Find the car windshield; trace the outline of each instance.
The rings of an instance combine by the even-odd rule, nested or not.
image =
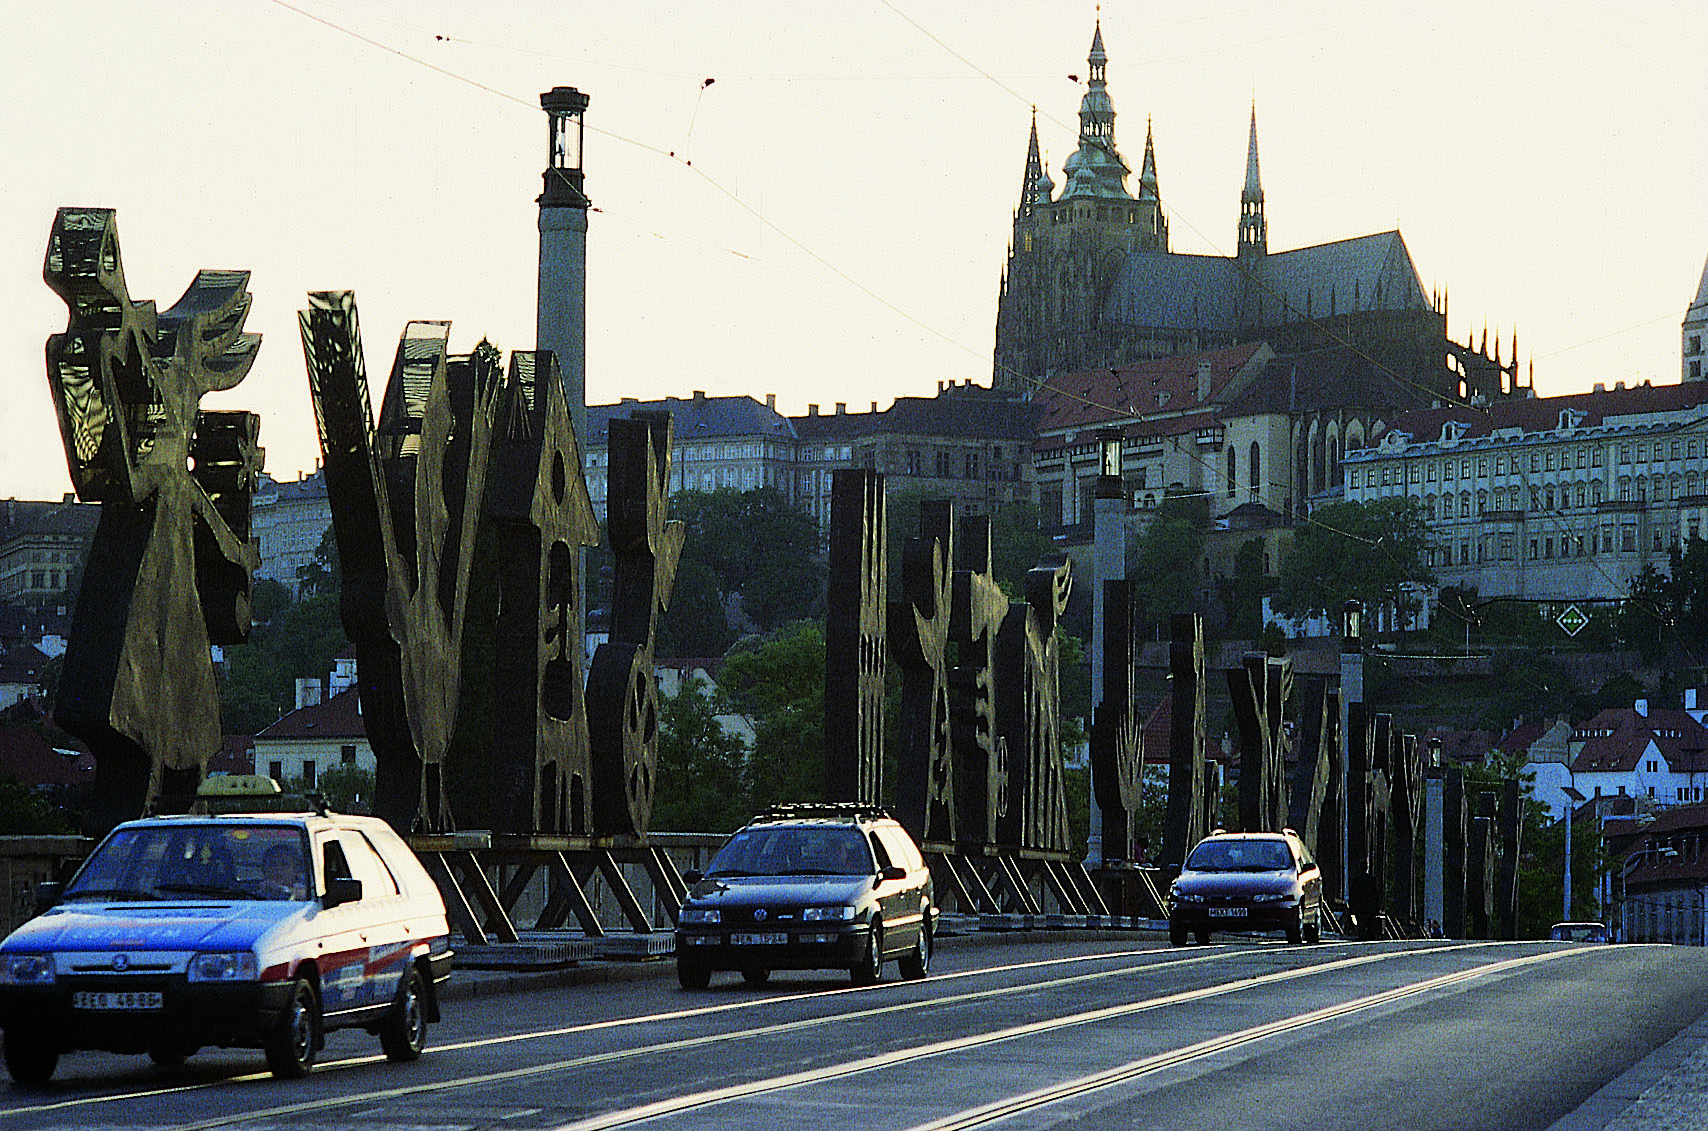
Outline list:
[[[186,823],[117,828],[93,853],[63,894],[66,900],[142,901],[196,899],[301,900],[309,898],[303,830],[289,825]]]
[[[1222,871],[1276,871],[1290,869],[1293,865],[1291,853],[1285,843],[1279,840],[1266,840],[1224,839],[1202,841],[1190,855],[1185,866],[1188,870],[1205,872]]]
[[[705,874],[709,877],[796,875],[872,875],[876,870],[872,853],[860,831],[852,827],[784,827],[752,827],[738,832],[715,854]]]

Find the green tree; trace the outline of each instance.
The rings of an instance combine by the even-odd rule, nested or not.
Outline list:
[[[1141,619],[1155,626],[1165,626],[1173,613],[1203,610],[1199,581],[1206,533],[1209,526],[1208,500],[1200,495],[1167,496],[1157,508],[1149,526],[1129,547],[1126,576],[1133,581],[1135,602]]]
[[[304,778],[300,777],[286,784],[287,792],[302,794],[317,792],[323,796],[329,809],[339,812],[358,814],[370,813],[375,787],[375,772],[353,764],[339,764],[319,772],[314,785],[310,786]]]
[[[1262,598],[1275,592],[1276,579],[1264,572],[1265,543],[1262,538],[1253,538],[1243,543],[1235,556],[1233,577],[1217,577],[1217,588],[1228,619],[1228,632],[1233,638],[1256,639],[1262,631]]]
[[[762,631],[771,631],[792,620],[814,614],[821,604],[823,584],[817,527],[811,518],[797,509],[774,487],[743,491],[726,488],[709,492],[685,491],[672,497],[672,515],[685,523],[687,535],[682,560],[689,570],[688,582],[700,585],[709,574],[723,603],[738,598],[742,612]],[[688,563],[698,563],[706,572],[695,571]]]
[[[78,831],[70,818],[42,793],[26,787],[10,776],[0,776],[0,835],[41,835],[74,833]]]
[[[783,628],[768,638],[741,641],[727,657],[719,678],[721,690],[735,708],[753,719],[756,735],[750,766],[751,802],[756,809],[777,803],[823,800],[823,720],[825,647],[823,625],[805,620]]]
[[[660,831],[729,832],[739,827],[753,812],[746,777],[747,748],[740,738],[725,731],[717,717],[723,705],[719,694],[709,692],[695,681],[685,681],[677,694],[665,697],[661,703],[656,786],[651,827]]]
[[[1273,606],[1287,616],[1337,615],[1344,601],[1360,601],[1367,610],[1391,609],[1402,626],[1415,611],[1415,603],[1403,590],[1407,584],[1433,581],[1433,574],[1426,564],[1432,538],[1419,500],[1395,497],[1359,502],[1332,503],[1316,509],[1296,535],[1292,549],[1281,564]]]

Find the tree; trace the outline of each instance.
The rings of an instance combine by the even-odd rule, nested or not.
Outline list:
[[[697,681],[686,680],[675,695],[664,697],[661,703],[656,782],[652,826],[659,831],[724,832],[738,828],[753,813],[746,776],[747,749],[740,738],[727,732],[718,721],[723,696],[706,691]]]
[[[340,764],[328,768],[318,773],[315,783],[311,786],[305,779],[300,777],[287,784],[287,791],[299,794],[318,792],[323,796],[329,809],[339,812],[358,814],[370,814],[376,779],[375,773],[354,764]]]
[[[814,520],[794,507],[776,488],[765,487],[748,491],[725,488],[709,492],[685,491],[672,497],[672,516],[683,521],[688,531],[681,561],[689,576],[679,566],[678,583],[703,584],[708,575],[715,583],[720,605],[736,598],[743,614],[765,633],[790,621],[813,614],[820,606],[824,581],[818,562],[820,545]],[[706,572],[695,571],[688,563],[698,563]]]
[[[727,658],[719,678],[722,690],[735,708],[753,719],[756,735],[750,766],[751,802],[756,809],[778,803],[823,800],[823,721],[825,645],[823,625],[805,620],[780,630],[769,638],[744,640]]]
[[[1419,500],[1395,497],[1358,502],[1332,503],[1316,509],[1296,534],[1292,549],[1281,565],[1273,607],[1291,617],[1338,615],[1341,606],[1350,599],[1362,603],[1367,611],[1385,608],[1392,611],[1401,626],[1415,610],[1415,601],[1404,592],[1406,584],[1431,582],[1434,578],[1426,563],[1432,538]]]
[[[1149,526],[1128,549],[1127,577],[1133,581],[1134,598],[1140,619],[1156,626],[1165,626],[1173,613],[1203,610],[1199,582],[1204,543],[1209,524],[1208,500],[1200,495],[1166,497],[1157,508]]]
[[[1262,538],[1253,538],[1243,543],[1235,557],[1233,577],[1217,577],[1217,588],[1228,619],[1228,631],[1233,638],[1254,639],[1262,632],[1262,598],[1275,592],[1275,578],[1266,574],[1264,564],[1266,543]]]

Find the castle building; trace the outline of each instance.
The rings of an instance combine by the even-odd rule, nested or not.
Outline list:
[[[1697,381],[1708,377],[1708,355],[1704,349],[1704,340],[1708,335],[1708,264],[1705,264],[1703,274],[1693,301],[1687,310],[1682,326],[1682,379],[1686,381]]]
[[[1062,374],[1122,366],[1150,359],[1211,351],[1261,339],[1282,356],[1336,347],[1354,349],[1376,365],[1392,388],[1438,396],[1498,395],[1520,390],[1516,352],[1508,365],[1488,356],[1486,331],[1481,351],[1447,339],[1445,301],[1427,293],[1398,230],[1283,251],[1270,251],[1259,159],[1255,104],[1249,125],[1248,156],[1232,256],[1181,254],[1171,249],[1149,125],[1136,196],[1128,184],[1130,168],[1116,146],[1114,109],[1106,81],[1107,59],[1099,22],[1092,41],[1077,149],[1063,165],[1064,182],[1059,192],[1041,160],[1035,111],[1007,261],[999,289],[993,386],[1028,393]]]

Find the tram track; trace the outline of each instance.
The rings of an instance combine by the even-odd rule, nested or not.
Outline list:
[[[1179,971],[1226,960],[1230,953],[1176,952],[1148,949],[1002,965],[944,974],[919,985],[935,989],[956,981],[1090,963],[1121,963],[1109,969],[1080,970],[1050,978],[876,1005],[654,1042],[640,1043],[448,1079],[410,1081],[395,1087],[315,1098],[216,1116],[177,1126],[209,1129],[304,1117],[359,1104],[367,1106],[609,1067],[639,1058],[692,1054],[715,1044],[769,1038],[793,1038],[832,1023],[880,1019],[910,1012],[992,1002],[1010,996],[1083,988],[1101,981]],[[841,1062],[690,1093],[596,1115],[562,1125],[564,1131],[590,1131],[623,1126],[938,1057],[1302,979],[1466,947],[1459,945],[1360,953],[1256,975],[1247,974],[1194,987],[952,1038],[935,1040]],[[1120,1067],[1126,1078],[1087,1077],[1002,1102],[1038,1107],[1196,1058],[1397,999],[1560,955],[1546,954],[1492,963],[1406,985],[1352,1002],[1186,1047]],[[428,1048],[434,1058],[526,1042],[629,1031],[641,1026],[747,1013],[849,994],[869,995],[899,988],[892,984],[865,989],[789,994],[699,1006],[470,1039]],[[202,1083],[125,1091],[5,1109],[0,1117],[59,1112],[230,1087],[265,1078],[260,1073]],[[377,1062],[380,1057],[364,1056],[330,1061],[316,1071],[317,1078]],[[943,1127],[977,1126],[1014,1113],[968,1110]],[[1269,953],[1321,955],[1328,947],[1301,952],[1290,948]]]

